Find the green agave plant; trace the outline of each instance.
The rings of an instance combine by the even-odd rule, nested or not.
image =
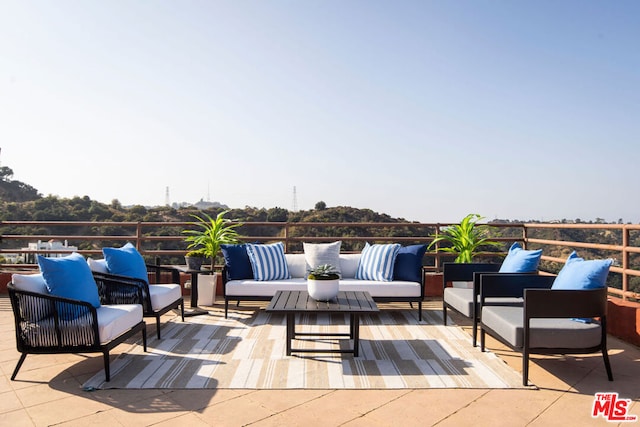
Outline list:
[[[339,279],[339,275],[335,267],[329,264],[323,264],[309,270],[308,275],[308,279],[315,280],[328,280]]]
[[[213,271],[216,256],[220,251],[222,244],[235,244],[240,243],[240,236],[236,229],[244,224],[224,218],[224,215],[229,211],[222,211],[214,218],[203,212],[202,216],[196,215],[190,215],[198,220],[189,224],[199,227],[195,230],[191,229],[183,230],[183,234],[188,235],[185,239],[189,244],[186,248],[199,253],[211,259],[211,267]]]
[[[454,262],[459,263],[472,263],[474,255],[478,253],[481,246],[501,246],[501,242],[492,241],[486,237],[486,226],[475,224],[480,220],[484,218],[477,214],[469,214],[459,224],[448,226],[443,228],[441,234],[433,235],[434,239],[429,246],[429,249],[437,243],[442,242],[449,243],[450,246],[437,248],[439,251],[458,254]]]

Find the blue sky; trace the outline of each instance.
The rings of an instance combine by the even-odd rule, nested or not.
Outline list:
[[[0,164],[13,168],[14,178],[32,185],[44,195],[85,196],[107,203],[116,198],[123,204],[163,205],[167,186],[171,202],[219,201],[237,209],[247,206],[292,208],[295,185],[298,209],[312,209],[316,202],[370,209],[412,221],[456,222],[470,212],[487,217],[528,220],[576,219],[639,222],[638,173],[640,117],[640,1],[275,1],[68,1],[1,0],[0,11]]]

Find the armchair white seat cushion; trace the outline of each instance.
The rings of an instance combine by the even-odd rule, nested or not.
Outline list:
[[[122,304],[120,305],[103,305],[97,309],[99,335],[101,344],[104,344],[119,336],[124,332],[130,329],[142,321],[143,315],[142,305],[136,304]]]
[[[149,291],[152,308],[155,311],[160,310],[179,299],[182,295],[180,285],[174,284],[156,284],[152,285],[149,285]]]

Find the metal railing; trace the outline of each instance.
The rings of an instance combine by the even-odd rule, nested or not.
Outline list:
[[[1,221],[0,226],[0,261],[0,269],[6,271],[35,268],[35,254],[51,255],[69,253],[69,248],[47,250],[26,248],[28,243],[40,241],[66,241],[77,247],[77,252],[87,256],[102,256],[101,247],[116,246],[131,241],[144,256],[162,263],[176,263],[185,254],[186,244],[182,230],[193,226],[187,222],[98,222],[76,221]],[[610,270],[612,282],[616,285],[608,287],[611,294],[624,299],[640,300],[640,257],[635,257],[640,251],[640,225],[624,224],[606,224],[490,223],[488,237],[505,243],[505,250],[512,241],[519,241],[531,249],[543,248],[543,253],[569,251],[575,249],[594,257],[609,257],[618,260]],[[287,252],[302,252],[302,242],[323,242],[338,240],[343,241],[343,252],[358,252],[366,242],[375,243],[395,242],[404,244],[431,243],[434,236],[451,223],[360,223],[338,222],[325,223],[311,222],[248,222],[238,229],[246,242],[260,242],[283,241]],[[442,263],[452,259],[448,253],[429,251],[425,256],[424,263],[427,270],[436,272],[441,270]],[[559,235],[570,231],[600,230],[604,241],[588,242]],[[562,266],[566,257],[543,255],[541,270],[555,274]],[[482,252],[478,257],[498,263],[504,252]]]

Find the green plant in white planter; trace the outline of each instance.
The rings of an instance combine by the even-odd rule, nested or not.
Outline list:
[[[183,230],[183,234],[188,235],[185,239],[189,244],[187,248],[195,251],[211,259],[211,268],[213,272],[215,263],[215,259],[221,249],[221,244],[235,244],[240,243],[240,236],[236,229],[244,224],[224,218],[224,215],[229,211],[222,211],[214,218],[203,212],[202,216],[192,215],[198,221],[190,223],[200,229],[191,229]]]
[[[323,264],[309,270],[307,277],[307,289],[310,296],[314,299],[320,301],[328,301],[333,299],[337,296],[339,289],[339,279],[340,277],[336,268],[329,264]]]

